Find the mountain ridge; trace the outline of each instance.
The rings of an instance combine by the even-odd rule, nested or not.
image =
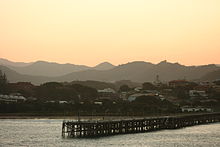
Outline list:
[[[214,64],[205,65],[199,66],[188,66],[182,65],[178,63],[172,63],[165,61],[155,64],[149,62],[141,61],[133,61],[135,62],[130,62],[116,66],[108,70],[99,70],[92,68],[87,69],[81,71],[71,72],[67,74],[59,76],[42,76],[36,75],[36,76],[24,74],[19,73],[7,67],[7,72],[12,72],[14,76],[9,75],[9,80],[13,82],[23,81],[27,81],[32,82],[35,84],[40,84],[44,82],[56,81],[59,82],[68,82],[80,80],[81,81],[91,80],[95,81],[112,82],[123,80],[130,80],[134,82],[138,82],[141,83],[146,82],[150,82],[154,81],[157,75],[159,75],[160,80],[166,82],[172,80],[180,79],[193,80],[199,79],[207,74],[215,71],[220,69],[220,68]]]
[[[102,70],[108,70],[115,67],[115,66],[108,62],[104,62],[97,65],[93,67],[91,67],[84,65],[79,65],[67,63],[63,64],[58,63],[39,60],[34,62],[27,63],[23,62],[16,62],[10,61],[6,59],[0,58],[0,66],[1,64],[21,74],[36,76],[46,76],[53,77],[62,76],[73,72],[84,71],[89,69]]]
[[[103,62],[93,67],[93,69],[98,70],[109,70],[114,68],[115,66],[112,64],[108,62]]]
[[[218,70],[216,70],[208,73],[199,79],[201,81],[209,81],[220,80],[220,69]]]
[[[4,65],[12,66],[16,66],[20,67],[29,65],[33,63],[34,62],[25,63],[27,62],[17,62],[11,61],[7,59],[3,58],[0,58],[0,66],[1,64]]]

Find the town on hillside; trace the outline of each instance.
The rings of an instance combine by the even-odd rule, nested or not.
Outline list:
[[[7,77],[4,73],[0,72],[0,114],[20,113],[25,114],[48,115],[76,115],[80,113],[82,115],[111,115],[134,116],[157,115],[163,114],[180,113],[211,112],[216,112],[220,111],[220,80],[198,82],[188,81],[184,79],[179,80],[179,79],[170,81],[165,83],[160,81],[159,75],[156,75],[154,82],[133,83],[125,80],[112,83],[108,83],[96,81],[84,81],[62,82],[48,82],[37,86],[29,82],[22,82],[12,83],[8,82]]]

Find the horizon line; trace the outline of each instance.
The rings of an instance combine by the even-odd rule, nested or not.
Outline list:
[[[32,64],[38,62],[43,62],[52,63],[64,65],[66,64],[79,65],[91,67],[94,67],[103,63],[108,63],[114,66],[118,66],[130,63],[137,62],[142,62],[154,64],[156,65],[162,62],[165,62],[175,64],[179,64],[185,66],[197,66],[210,65],[214,64],[215,65],[220,65],[220,64],[216,63],[201,64],[197,65],[186,65],[179,62],[172,62],[165,59],[166,60],[162,60],[159,62],[155,63],[150,61],[140,60],[134,60],[126,62],[127,63],[114,64],[108,61],[106,61],[100,62],[95,65],[92,66],[84,64],[77,64],[68,62],[64,62],[60,63],[62,62],[53,61],[41,60],[41,59],[33,61],[27,62],[23,61],[19,61],[11,60],[7,58],[0,57],[0,59],[6,60],[10,62],[17,63]]]

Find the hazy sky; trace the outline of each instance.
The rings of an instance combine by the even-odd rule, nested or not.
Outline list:
[[[26,62],[40,60],[54,61],[62,63],[67,63],[94,65],[104,61],[108,61],[114,64],[119,64],[137,60],[149,61],[155,63],[165,59],[172,62],[178,62],[188,65],[193,65],[213,63],[220,63],[220,0],[0,0],[0,57],[15,61],[24,61]]]

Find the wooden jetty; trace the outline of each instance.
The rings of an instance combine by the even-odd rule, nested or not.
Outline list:
[[[91,121],[63,121],[62,128],[62,136],[64,137],[75,138],[75,137],[80,138],[85,138],[100,137],[119,134],[126,134],[133,133],[146,132],[167,129],[176,129],[185,127],[190,126],[219,122],[220,122],[220,113],[210,113],[206,114],[196,114],[192,115],[170,116],[157,117],[147,118],[134,119],[126,120],[128,119],[122,120],[113,120]]]

